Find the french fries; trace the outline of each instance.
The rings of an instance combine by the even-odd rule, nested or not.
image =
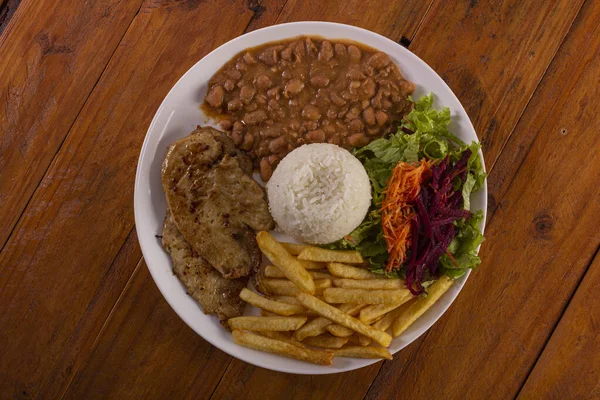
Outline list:
[[[365,347],[361,346],[349,346],[344,348],[336,349],[331,350],[336,356],[345,357],[372,358],[381,358],[391,360],[393,359],[392,355],[385,348],[369,346]]]
[[[261,231],[256,235],[257,243],[261,250],[286,277],[300,289],[311,294],[315,294],[315,285],[313,280],[306,270],[293,256],[289,254],[283,246],[278,242],[267,231]]]
[[[362,264],[364,261],[362,257],[358,251],[330,250],[311,246],[303,250],[298,256],[298,260],[306,260],[318,262],[332,262],[356,264]]]
[[[393,357],[386,348],[391,344],[392,338],[401,334],[445,293],[453,282],[445,275],[429,287],[427,297],[413,297],[403,280],[385,278],[366,269],[360,254],[354,251],[335,251],[307,245],[277,242],[268,232],[260,232],[257,236],[257,243],[274,265],[261,266],[254,279],[254,286],[263,296],[245,288],[239,295],[241,299],[259,309],[261,317],[249,316],[230,318],[228,323],[236,343],[251,348],[322,365],[331,365],[334,356],[388,359]],[[391,328],[392,336],[387,332]]]
[[[325,332],[327,326],[333,323],[333,322],[326,318],[322,317],[318,317],[310,321],[303,326],[295,332],[294,337],[297,340],[301,341],[308,337],[312,337],[317,336]],[[340,311],[349,315],[356,315],[364,305],[348,304],[344,304],[339,307]]]
[[[359,280],[370,279],[379,279],[379,276],[365,269],[347,265],[339,263],[328,263],[327,266],[328,271],[334,276],[342,278],[346,278]]]
[[[333,360],[334,354],[329,350],[320,350],[304,348],[279,340],[270,338],[249,332],[245,332],[235,329],[232,333],[234,341],[238,344],[247,347],[288,357],[313,363],[323,365],[331,365]]]
[[[374,304],[384,304],[397,303],[403,300],[409,291],[407,289],[385,290],[348,289],[340,288],[328,288],[323,291],[323,296],[326,302],[335,304],[340,303],[351,303]]]
[[[289,296],[295,296],[300,289],[292,282],[286,279],[264,279],[262,283],[264,287],[268,294],[272,295]],[[315,287],[314,294],[317,295],[321,295],[324,289],[329,288],[333,285],[330,279],[322,279],[320,280],[313,281],[314,289]]]
[[[296,256],[302,252],[306,248],[310,247],[309,245],[293,243],[281,242],[279,243],[292,255]]]
[[[326,348],[331,348],[335,349],[340,348],[348,342],[348,339],[327,335],[321,335],[314,337],[309,337],[304,340],[303,343],[312,346]]]
[[[311,295],[299,291],[296,296],[297,298],[306,308],[311,309],[326,318],[338,324],[346,327],[366,336],[370,337],[378,343],[385,347],[389,346],[391,342],[391,336],[384,332],[379,331],[363,323],[340,310],[322,301]]]
[[[406,296],[402,298],[399,302],[386,304],[379,304],[371,305],[361,309],[359,319],[363,322],[367,324],[371,324],[379,319],[389,312],[399,307],[408,301],[412,298],[412,294],[407,290]]]
[[[333,335],[337,337],[345,338],[353,335],[354,331],[353,330],[337,324],[332,324],[326,327],[327,332],[328,331]]]
[[[233,330],[266,331],[294,331],[298,329],[307,322],[307,317],[302,317],[298,316],[292,317],[282,317],[284,316],[268,317],[243,316],[231,318],[228,321],[229,327]]]
[[[397,308],[391,311],[386,314],[380,319],[372,324],[373,327],[382,331],[386,331],[401,314],[404,310],[406,308],[412,304],[417,298],[414,298],[403,304]]]
[[[303,306],[297,305],[293,305],[282,303],[275,301],[267,299],[253,292],[246,288],[244,288],[240,293],[239,297],[246,302],[260,308],[283,316],[289,316],[301,312],[305,310]]]
[[[284,333],[280,331],[264,331],[259,333],[263,336],[264,336],[291,344],[298,347],[305,348],[305,346],[301,343],[295,340],[288,336]]]
[[[286,277],[283,272],[273,265],[265,266],[264,273],[265,277],[272,278],[284,278]],[[332,275],[328,273],[317,270],[311,270],[307,273],[314,279],[331,279]]]
[[[362,279],[362,280],[342,278],[333,279],[333,284],[337,287],[341,288],[356,289],[379,290],[385,290],[402,289],[406,288],[404,280],[398,279],[390,279],[386,278],[382,279]]]
[[[427,291],[428,292],[427,297],[418,298],[405,309],[403,311],[394,322],[392,328],[393,337],[396,337],[403,333],[413,322],[427,311],[451,286],[453,282],[448,276],[445,275],[441,277],[430,286]]]

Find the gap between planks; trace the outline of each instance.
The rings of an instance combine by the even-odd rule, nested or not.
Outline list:
[[[540,351],[539,352],[522,382],[521,386],[515,397],[516,400],[520,395],[531,374],[537,365],[541,357],[545,351],[554,334],[556,329],[562,320],[566,311],[569,307],[575,295],[578,291],[585,277],[588,273],[592,265],[598,256],[600,258],[600,244],[590,259],[587,266],[581,276],[570,298],[566,303],[561,313],[561,315],[554,324]]]

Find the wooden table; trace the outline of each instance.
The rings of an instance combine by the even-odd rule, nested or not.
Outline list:
[[[600,120],[600,0],[477,1],[405,0],[401,1],[337,0],[200,1],[196,0],[0,0],[0,333],[0,399],[56,398],[335,399],[495,399],[518,398],[600,399]],[[187,69],[217,46],[245,32],[278,23],[302,20],[329,20],[361,26],[400,42],[428,63],[446,80],[468,111],[483,144],[489,176],[489,214],[481,266],[472,275],[458,299],[434,327],[391,360],[352,372],[329,376],[295,376],[261,369],[237,360],[211,346],[183,323],[159,293],[144,263],[133,226],[133,186],[137,157],[151,119],[168,90]]]

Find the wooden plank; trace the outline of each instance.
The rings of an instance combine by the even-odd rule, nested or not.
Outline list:
[[[352,400],[353,399],[362,399],[377,372],[381,367],[382,361],[362,369],[334,375],[296,375],[277,372],[253,366],[235,358],[228,367],[211,399],[237,399],[242,398],[250,400],[275,399],[325,399],[332,398],[335,393],[335,398]]]
[[[556,57],[560,59],[569,59],[569,63],[552,63],[547,70],[546,79],[554,81],[554,85],[547,85],[539,87],[522,118],[534,128],[513,136],[507,143],[496,163],[493,172],[488,181],[489,199],[490,203],[488,210],[492,213],[500,203],[495,200],[503,197],[513,178],[517,173],[526,155],[529,151],[534,141],[540,133],[545,122],[555,111],[559,101],[565,91],[572,82],[563,78],[572,74],[574,70],[580,70],[587,64],[593,61],[593,53],[582,50],[592,43],[596,35],[600,34],[600,27],[596,22],[600,16],[600,3],[587,1],[580,11],[580,17],[575,20],[568,38],[560,48]],[[558,132],[552,132],[552,136],[559,137],[572,133],[577,133],[577,128],[574,132],[572,127],[564,125],[559,128]]]
[[[0,0],[0,36],[6,28],[9,22],[13,16],[22,0]]]
[[[336,22],[358,26],[381,34],[393,40],[399,41],[403,35],[411,40],[434,0],[420,1],[411,0],[400,2],[389,1],[385,2],[370,0],[324,1],[316,0],[289,0],[284,8],[277,21],[279,23],[301,21],[323,21]]]
[[[148,0],[134,20],[48,171],[0,256],[3,272],[0,276],[0,343],[11,343],[0,358],[0,387],[11,397],[27,396],[36,397],[52,366],[61,359],[83,318],[104,320],[105,314],[87,315],[96,294],[104,290],[120,294],[128,278],[120,279],[112,287],[100,288],[113,260],[133,227],[133,185],[136,163],[147,126],[163,98],[178,78],[208,51],[241,33],[250,21],[252,14],[243,3],[199,2],[159,2]],[[100,324],[94,322],[88,334],[96,337]],[[89,348],[87,340],[78,356],[85,357]]]
[[[229,357],[202,339],[179,318],[166,302],[154,283],[145,264],[141,262],[124,292],[101,335],[102,339],[95,344],[85,368],[79,371],[65,394],[64,399],[105,399],[144,398],[172,399],[182,397],[198,370],[202,371],[202,386],[197,388],[195,398],[207,398],[212,392],[228,362]]]
[[[600,106],[595,100],[598,96],[597,78],[600,73],[600,65],[594,62],[600,55],[600,36],[587,33],[597,27],[597,5],[584,7],[580,16],[565,44],[565,48],[584,52],[587,56],[574,59],[569,52],[560,52],[549,69],[558,73],[568,67],[569,74],[546,75],[534,97],[551,93],[560,93],[550,114],[541,124],[535,110],[528,108],[513,134],[514,139],[531,131],[538,132],[516,177],[508,188],[486,232],[487,240],[482,249],[483,265],[474,273],[455,303],[439,322],[444,328],[430,331],[411,367],[420,373],[398,375],[398,366],[392,362],[384,365],[367,398],[390,398],[400,387],[417,399],[435,392],[439,397],[450,398],[510,398],[516,395],[542,349],[600,243],[600,234],[596,226],[600,210],[600,203],[596,200],[600,194],[597,179],[600,166],[600,139],[595,128]],[[564,126],[572,127],[567,136],[559,133]],[[530,104],[538,104],[535,97]]]
[[[600,324],[598,320],[600,313],[600,255],[597,254],[594,261],[588,270],[562,318],[520,393],[518,398],[523,399],[541,398],[546,399],[600,399],[600,340]]]
[[[23,2],[5,34],[0,37],[0,129],[2,135],[0,142],[0,237],[0,249],[2,248],[68,132],[79,112],[141,4],[142,0],[122,2],[111,0],[65,2],[46,0]]]
[[[488,168],[493,166],[504,145],[577,14],[583,0],[565,0],[549,2],[523,1],[512,0],[499,2],[464,1],[460,2],[436,1],[409,48],[436,70],[452,89],[465,108],[482,142]]]

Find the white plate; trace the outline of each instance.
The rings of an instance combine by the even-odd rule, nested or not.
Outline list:
[[[198,304],[187,294],[183,286],[173,274],[170,260],[155,235],[161,234],[166,204],[161,183],[161,165],[168,146],[178,139],[188,135],[198,124],[207,124],[207,119],[199,108],[207,89],[207,82],[220,67],[240,51],[268,42],[304,35],[316,35],[332,39],[348,39],[360,42],[385,52],[398,64],[405,77],[416,84],[415,99],[432,91],[436,96],[436,107],[447,106],[452,112],[451,130],[459,137],[467,142],[478,140],[473,127],[462,105],[443,80],[424,62],[402,46],[378,34],[352,26],[322,22],[300,22],[273,26],[255,31],[234,39],[213,51],[193,66],[174,86],[163,101],[151,123],[142,148],[136,175],[134,205],[137,234],[146,263],[158,287],[175,312],[196,332],[216,347],[237,358],[260,367],[285,372],[301,374],[326,374],[352,370],[366,366],[380,360],[349,358],[336,358],[332,366],[319,366],[238,346],[232,339],[231,334],[221,327],[216,317],[205,315]],[[469,274],[458,280],[444,296],[403,334],[392,342],[390,352],[395,353],[412,342],[432,326],[451,304],[462,288]],[[487,203],[487,186],[473,196],[472,205],[474,210],[483,209],[485,214]]]

